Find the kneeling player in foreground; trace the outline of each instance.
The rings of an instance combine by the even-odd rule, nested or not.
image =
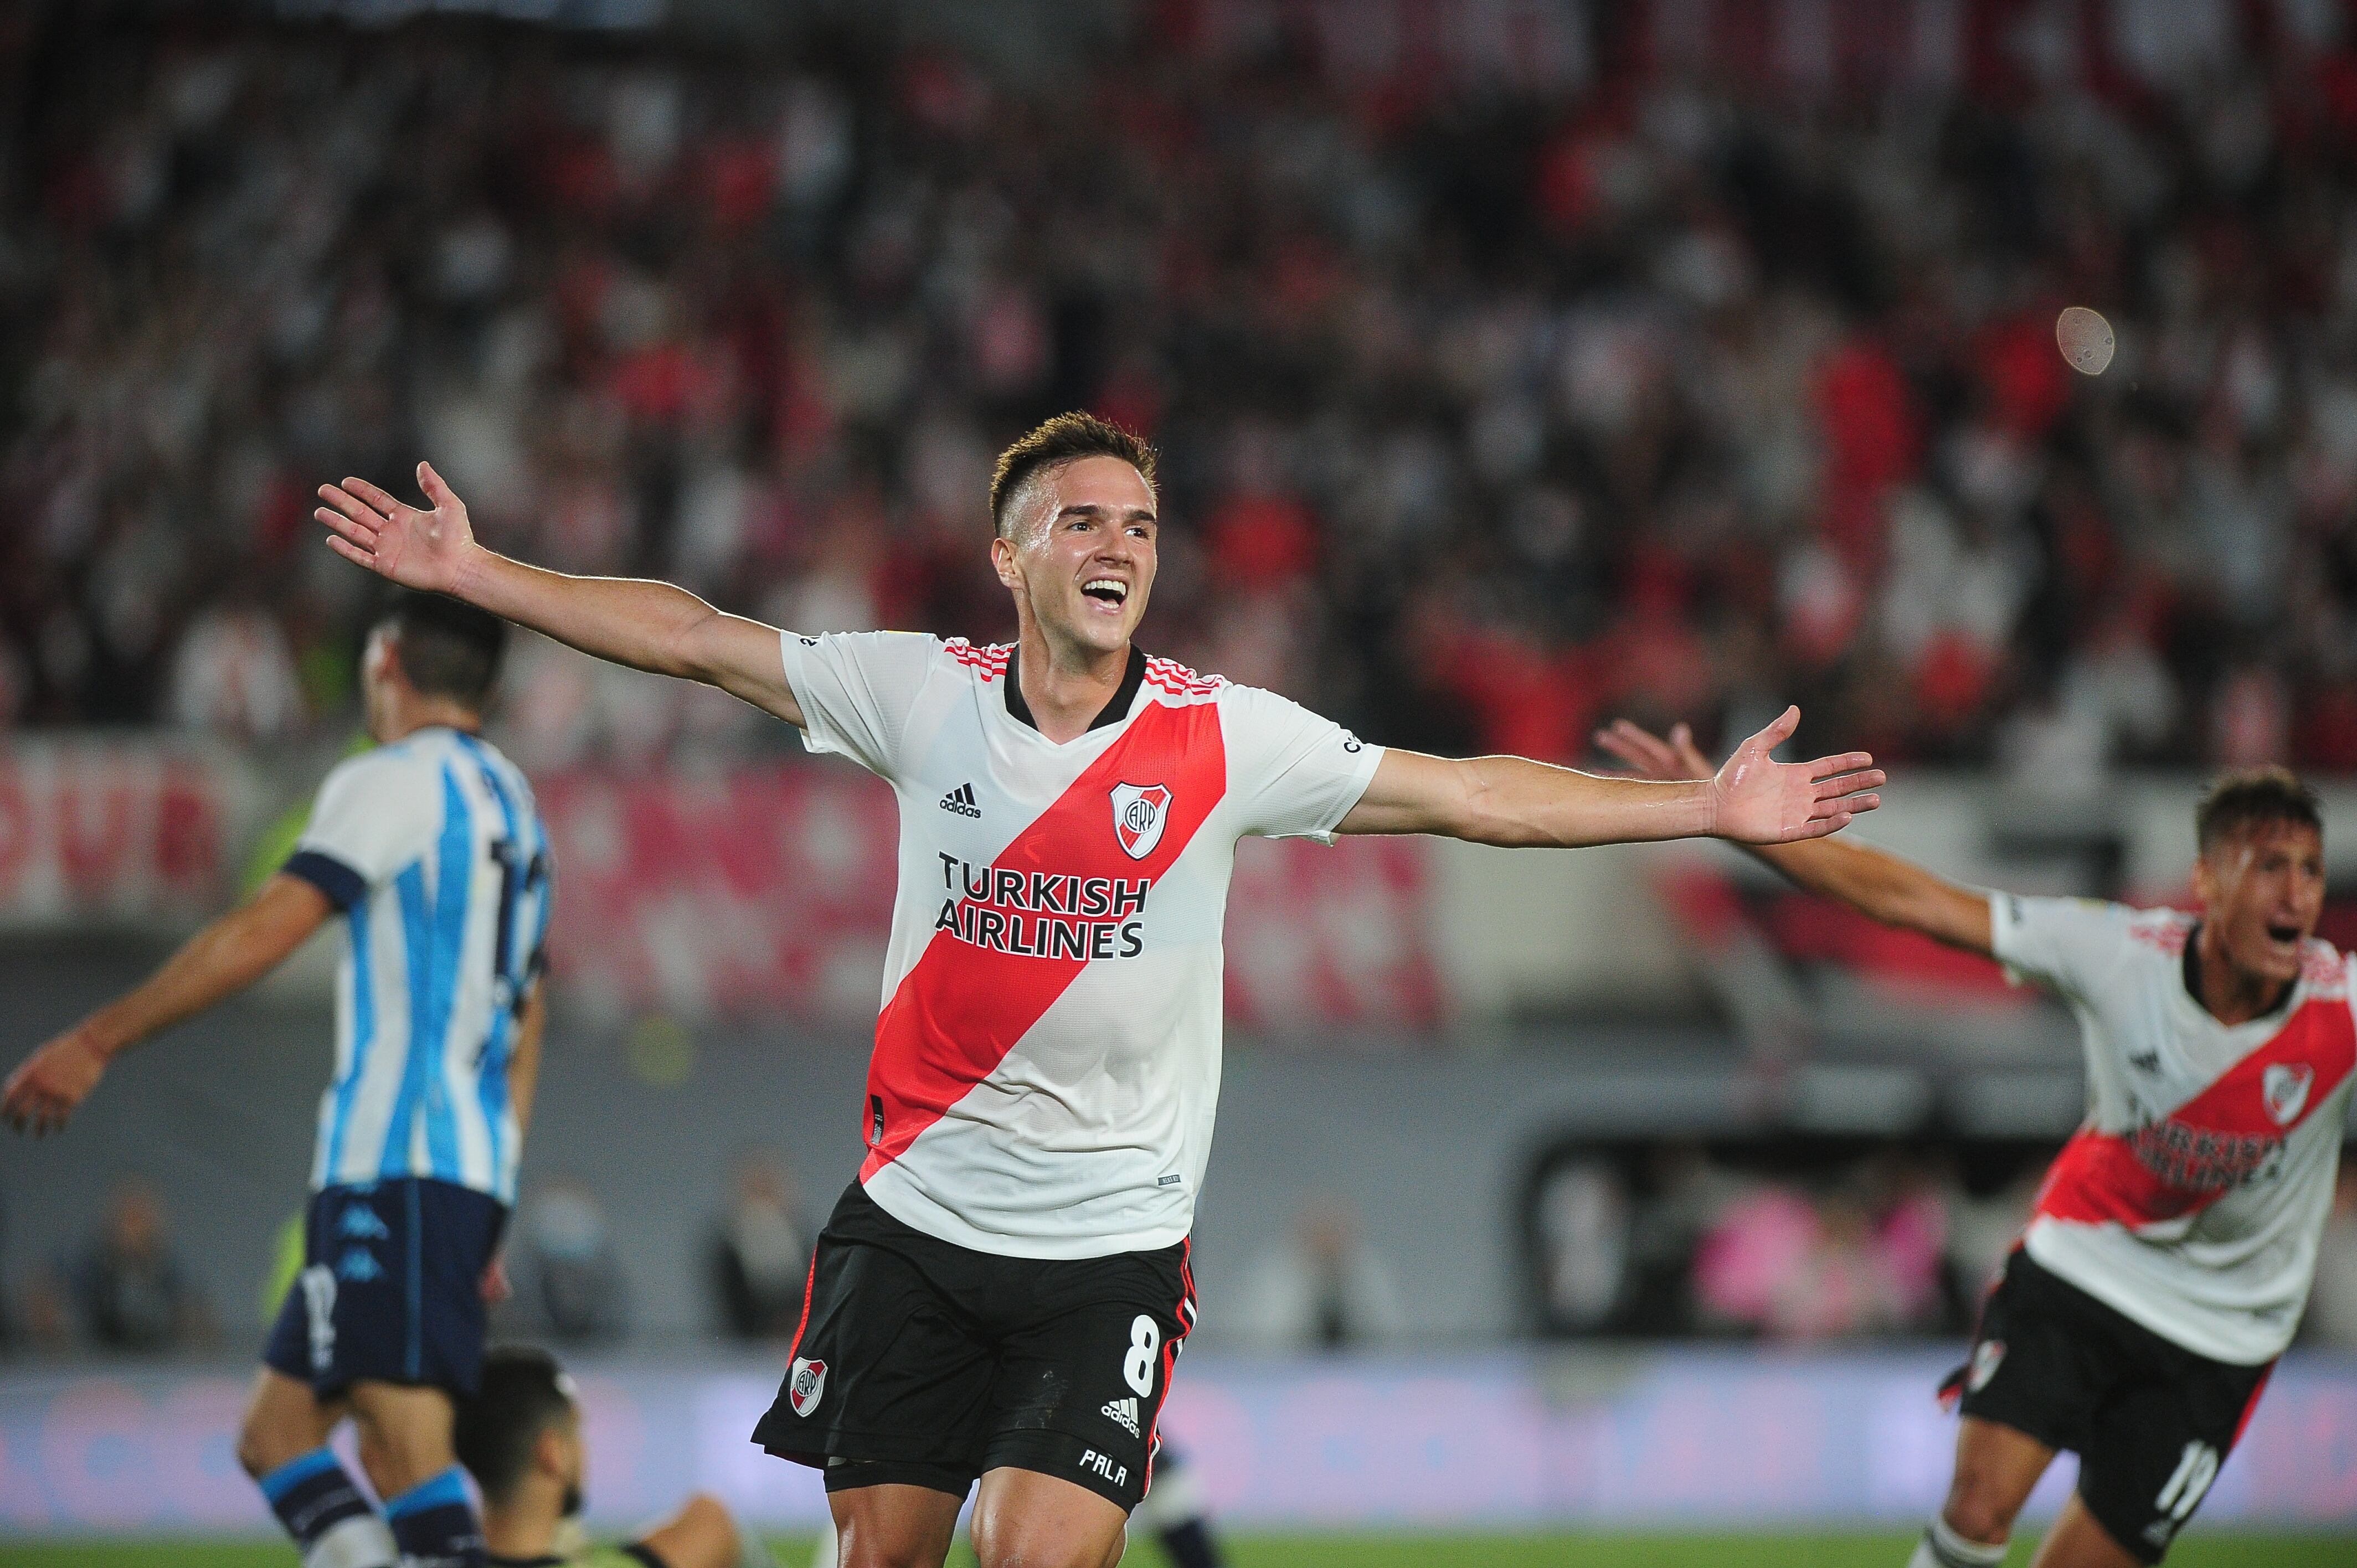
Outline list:
[[[583,1508],[587,1454],[575,1386],[552,1355],[536,1348],[494,1348],[485,1358],[479,1391],[460,1407],[455,1428],[455,1450],[482,1493],[487,1568],[774,1568],[774,1561],[756,1537],[740,1530],[722,1503],[705,1494],[694,1495],[673,1514],[619,1548],[588,1544],[574,1522]]]
[[[2314,795],[2287,771],[2271,768],[2224,777],[2197,808],[2199,916],[2086,900],[1981,893],[1853,840],[1755,850],[1796,884],[1887,923],[1991,957],[2057,991],[2080,1016],[2090,1084],[2087,1119],[2050,1167],[2025,1235],[1985,1303],[1970,1359],[1943,1393],[1960,1392],[1963,1417],[1952,1487],[1910,1568],[1991,1568],[2002,1561],[2015,1519],[2058,1449],[2080,1455],[2078,1488],[2038,1552],[2037,1568],[2107,1568],[2158,1562],[2212,1483],[2301,1316],[2331,1199],[2357,1057],[2350,959],[2312,936],[2325,894],[2320,813]],[[1708,772],[1683,725],[1665,742],[1624,721],[1598,736],[1598,744],[1656,779]]]
[[[1602,778],[1507,757],[1449,760],[1376,747],[1283,698],[1147,657],[1132,640],[1156,578],[1158,521],[1152,451],[1125,432],[1078,413],[1052,420],[1003,453],[992,485],[990,561],[1015,602],[1019,641],[991,649],[907,632],[803,637],[723,613],[662,583],[568,577],[501,557],[474,542],[463,504],[422,464],[430,512],[357,479],[321,489],[330,546],[397,582],[448,593],[619,663],[713,683],[804,730],[809,747],[845,755],[892,783],[899,803],[899,891],[861,1133],[868,1152],[822,1233],[786,1387],[754,1438],[773,1454],[823,1469],[847,1568],[931,1568],[942,1562],[964,1496],[981,1480],[972,1530],[983,1568],[1099,1568],[1120,1555],[1126,1520],[1148,1487],[1158,1413],[1195,1308],[1187,1240],[1210,1144],[1220,1067],[1223,914],[1239,837],[1427,832],[1503,845],[1565,846],[1700,835],[1775,843],[1832,832],[1878,802],[1863,753],[1784,766],[1769,756],[1798,720],[1790,711],[1707,780],[1669,784]]]

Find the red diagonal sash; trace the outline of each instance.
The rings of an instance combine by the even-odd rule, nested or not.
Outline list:
[[[2127,1135],[2084,1129],[2071,1139],[2051,1166],[2035,1206],[2039,1215],[2083,1223],[2112,1221],[2133,1227],[2180,1218],[2215,1203],[2280,1147],[2283,1138],[2330,1097],[2357,1063],[2357,1029],[2345,999],[2312,998],[2264,1046],[2242,1058],[2201,1093],[2169,1115],[2164,1125]],[[2266,1073],[2271,1066],[2313,1073],[2297,1113],[2279,1123],[2267,1107]]]
[[[860,1172],[863,1182],[894,1160],[1000,1063],[1085,967],[1088,960],[999,952],[938,930],[880,1015],[868,1082],[867,1157]],[[1000,854],[992,869],[1068,876],[1159,880],[1225,793],[1227,769],[1217,707],[1210,703],[1170,707],[1155,702],[1130,722],[1126,732]],[[1116,836],[1111,789],[1124,783],[1169,786],[1168,819],[1154,849],[1141,860],[1124,852]]]

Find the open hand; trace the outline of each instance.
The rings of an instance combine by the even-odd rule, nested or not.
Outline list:
[[[19,1133],[29,1132],[38,1137],[64,1128],[70,1115],[96,1086],[108,1065],[105,1054],[76,1029],[49,1041],[21,1064],[0,1089],[0,1118]]]
[[[427,462],[417,467],[418,482],[434,508],[429,511],[412,507],[366,480],[348,477],[341,485],[322,485],[317,493],[328,504],[316,509],[314,515],[332,531],[326,542],[343,556],[396,583],[416,589],[457,595],[475,545],[465,505]]]
[[[1624,720],[1598,735],[1598,744],[1651,778],[1677,779],[1711,779],[1715,836],[1754,844],[1787,843],[1824,836],[1847,826],[1856,817],[1880,805],[1876,789],[1887,779],[1867,753],[1857,752],[1793,764],[1777,763],[1770,755],[1797,727],[1799,709],[1790,706],[1777,720],[1741,744],[1714,775],[1683,724],[1665,741]]]
[[[1594,738],[1598,747],[1629,765],[1641,777],[1658,781],[1688,781],[1712,778],[1715,771],[1694,741],[1690,726],[1683,721],[1674,725],[1666,737],[1657,736],[1628,719],[1618,719],[1609,726],[1596,732]]]

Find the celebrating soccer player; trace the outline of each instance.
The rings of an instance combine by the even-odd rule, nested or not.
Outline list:
[[[321,1101],[301,1272],[286,1293],[240,1434],[239,1455],[313,1568],[479,1564],[482,1542],[452,1450],[453,1396],[473,1390],[483,1353],[486,1283],[509,1205],[535,1085],[544,1007],[537,974],[551,901],[547,842],[526,779],[478,735],[507,630],[496,618],[446,598],[407,594],[372,628],[361,663],[365,717],[377,747],[336,768],[325,779],[296,851],[251,900],[209,925],[144,983],[46,1045],[16,1069],[0,1094],[0,1117],[38,1133],[62,1127],[119,1053],[241,990],[282,961],[335,912],[344,915],[349,940],[338,976],[336,1074]],[[379,1517],[326,1441],[347,1412],[355,1420],[384,1514]]]
[[[1952,1487],[1910,1568],[1992,1568],[2003,1561],[2014,1520],[2058,1449],[2080,1455],[2078,1488],[2040,1548],[2036,1568],[2105,1568],[2158,1562],[2209,1490],[2301,1316],[2332,1196],[2357,1054],[2350,959],[2312,936],[2325,896],[2321,818],[2315,796],[2287,771],[2273,768],[2224,777],[2197,810],[2196,916],[2093,901],[1981,893],[1855,841],[1756,848],[1761,858],[1800,886],[1887,923],[1991,957],[2060,993],[2080,1016],[2088,1072],[2089,1113],[2050,1168],[2024,1236],[1984,1305],[1970,1359],[1943,1392],[1960,1394],[1963,1417]],[[1708,767],[1682,725],[1664,740],[1624,721],[1598,735],[1598,743],[1655,780],[1708,776]]]
[[[983,1568],[1100,1568],[1119,1556],[1126,1517],[1147,1488],[1159,1411],[1195,1305],[1186,1243],[1209,1146],[1220,1067],[1222,915],[1239,837],[1427,832],[1502,845],[1566,846],[1709,834],[1770,843],[1828,834],[1877,803],[1866,755],[1779,765],[1769,755],[1798,721],[1790,711],[1706,780],[1674,784],[1606,779],[1511,757],[1447,760],[1375,746],[1284,699],[1145,655],[1132,641],[1155,582],[1158,527],[1154,453],[1135,436],[1082,413],[1052,419],[1002,453],[990,490],[991,560],[1017,608],[1018,641],[988,649],[909,632],[804,637],[718,612],[685,591],[655,582],[569,577],[499,556],[474,542],[464,506],[428,466],[418,469],[430,510],[357,479],[321,489],[331,546],[402,584],[447,593],[618,663],[713,683],[802,728],[811,749],[844,754],[891,783],[900,802],[899,883],[861,1130],[867,1155],[820,1237],[790,1374],[755,1438],[773,1453],[823,1468],[848,1568],[932,1568],[942,1563],[964,1494],[982,1480],[972,1532]]]

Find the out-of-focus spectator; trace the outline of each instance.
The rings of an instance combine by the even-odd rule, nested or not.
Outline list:
[[[1814,1193],[1785,1182],[1764,1182],[1726,1205],[1699,1242],[1695,1262],[1695,1294],[1705,1325],[1790,1338],[1818,1338],[1940,1328],[1946,1323],[1950,1296],[1945,1271],[1950,1188],[1925,1168],[1897,1155],[1886,1155],[1849,1170]]]
[[[27,1317],[35,1340],[55,1349],[78,1340],[105,1350],[130,1353],[156,1353],[204,1347],[214,1338],[213,1319],[203,1290],[172,1247],[162,1203],[151,1185],[135,1177],[117,1185],[98,1235],[53,1280],[38,1284]]]
[[[557,1179],[544,1185],[522,1204],[506,1261],[513,1294],[507,1306],[520,1329],[571,1343],[616,1339],[625,1335],[629,1320],[628,1289],[609,1223],[601,1206],[586,1187],[570,1179]]]
[[[1614,1318],[1628,1293],[1631,1278],[1631,1205],[1620,1174],[1605,1161],[1588,1161],[1558,1165],[1544,1175],[1534,1201],[1542,1331],[1553,1334],[1578,1334],[1600,1329]]]
[[[285,636],[276,622],[258,608],[225,607],[204,613],[188,630],[174,662],[168,706],[174,721],[186,727],[223,731],[251,740],[274,739],[294,728],[304,716],[301,691]]]
[[[1405,1316],[1393,1269],[1362,1237],[1352,1211],[1337,1198],[1318,1197],[1302,1207],[1289,1238],[1256,1261],[1238,1294],[1237,1320],[1241,1333],[1260,1348],[1272,1351],[1330,1350],[1383,1344],[1396,1339],[1405,1329]]]
[[[1695,1333],[1697,1326],[1692,1285],[1693,1257],[1719,1210],[1742,1188],[1741,1180],[1712,1161],[1699,1144],[1670,1140],[1646,1151],[1638,1181],[1641,1195],[1631,1225],[1631,1282],[1618,1326],[1645,1337]]]
[[[2303,1336],[2317,1344],[2341,1349],[2357,1349],[2357,1170],[2344,1155],[2332,1208],[2323,1231],[2316,1275],[2303,1325]]]
[[[740,1160],[732,1175],[732,1196],[711,1242],[712,1277],[722,1320],[729,1335],[743,1340],[783,1340],[791,1337],[797,1327],[804,1302],[813,1239],[802,1217],[795,1184],[785,1164],[773,1155],[759,1154]]]
[[[1924,1143],[1875,1146],[1793,1133],[1766,1141],[1706,1145],[1683,1139],[1562,1144],[1545,1153],[1523,1195],[1528,1284],[1541,1332],[1561,1335],[1746,1335],[1803,1339],[1956,1331],[1969,1323],[1989,1265],[2018,1237],[2047,1151],[2000,1144]],[[1967,1149],[1977,1178],[2007,1183],[1991,1197],[1969,1197],[1957,1169]]]

